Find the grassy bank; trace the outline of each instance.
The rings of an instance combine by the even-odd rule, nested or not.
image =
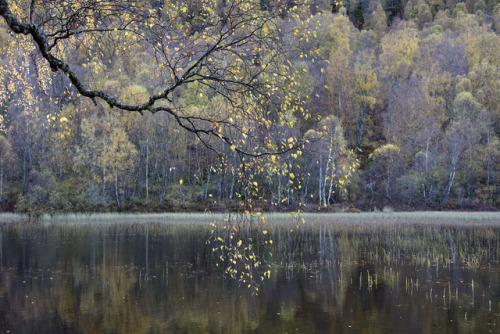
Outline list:
[[[426,212],[380,212],[358,213],[301,213],[299,217],[286,213],[266,213],[267,222],[275,224],[290,223],[300,220],[301,224],[308,224],[351,223],[355,224],[370,223],[435,223],[458,224],[474,224],[478,223],[500,225],[500,212],[494,212],[424,211]],[[210,222],[223,222],[229,214],[217,213],[149,213],[137,214],[99,213],[97,214],[85,214],[43,215],[36,221],[46,223],[150,223],[187,224],[206,224]],[[0,223],[20,223],[34,221],[27,215],[8,213],[1,213],[0,218]],[[244,218],[257,221],[257,215],[250,215],[230,214],[233,218],[240,219]]]

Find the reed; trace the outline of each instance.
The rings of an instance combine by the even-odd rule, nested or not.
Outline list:
[[[167,223],[171,224],[188,222],[195,223],[204,223],[214,221],[223,221],[228,217],[244,217],[248,221],[261,221],[258,217],[265,216],[267,222],[277,225],[295,223],[299,223],[307,225],[330,224],[381,225],[401,224],[446,225],[468,224],[495,225],[500,224],[500,213],[494,212],[377,212],[355,213],[300,213],[299,217],[292,213],[267,213],[263,215],[254,214],[222,213],[143,213],[139,214],[129,213],[94,213],[90,214],[78,213],[51,215],[42,215],[38,221],[46,223],[56,223],[60,222],[67,223],[95,222],[110,223],[138,223],[142,222],[153,223]],[[31,220],[28,215],[8,213],[0,213],[0,223],[23,223]]]

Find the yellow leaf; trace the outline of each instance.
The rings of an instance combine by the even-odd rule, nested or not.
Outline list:
[[[240,247],[242,243],[242,240],[239,240],[237,243],[237,247]]]
[[[231,145],[230,149],[231,147],[231,150],[235,151],[236,150],[236,146],[235,145]]]
[[[266,230],[264,230],[262,231],[265,236],[268,232],[267,230]]]
[[[183,180],[181,178],[179,182],[180,184],[181,186],[183,184]]]

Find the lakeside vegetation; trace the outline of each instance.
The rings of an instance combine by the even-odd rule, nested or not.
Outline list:
[[[299,219],[302,224],[314,226],[320,224],[342,225],[344,223],[363,225],[396,224],[427,224],[431,225],[442,224],[460,225],[464,223],[470,223],[477,226],[485,225],[500,225],[500,212],[469,212],[447,211],[423,211],[419,212],[374,212],[352,213],[302,213],[298,215],[291,213],[265,213],[266,223],[257,220],[257,214],[229,213],[142,213],[138,214],[124,213],[64,214],[50,215],[46,214],[37,218],[34,222],[52,224],[105,224],[132,224],[136,223],[178,225],[187,226],[206,225],[210,223],[221,224],[226,224],[226,219],[233,217],[242,220],[255,227],[272,226],[280,227],[294,225]],[[0,223],[20,223],[32,221],[31,217],[25,214],[5,213],[0,213]]]

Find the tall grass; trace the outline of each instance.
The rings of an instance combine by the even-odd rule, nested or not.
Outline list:
[[[500,226],[500,212],[436,212],[378,212],[356,213],[301,213],[298,217],[290,213],[268,213],[264,214],[269,225],[297,224],[301,225],[332,224],[367,224],[371,225],[386,224],[420,224],[469,225]],[[217,213],[206,213],[143,213],[139,214],[123,213],[105,213],[83,214],[79,213],[52,215],[44,215],[35,220],[26,215],[7,213],[0,213],[0,223],[22,223],[31,222],[47,224],[59,223],[68,224],[94,223],[109,224],[134,224],[139,223],[192,225],[214,223],[223,223],[229,219],[235,219],[247,222],[252,222],[254,226],[263,225],[262,220],[258,219],[256,215],[232,213],[231,214]]]

